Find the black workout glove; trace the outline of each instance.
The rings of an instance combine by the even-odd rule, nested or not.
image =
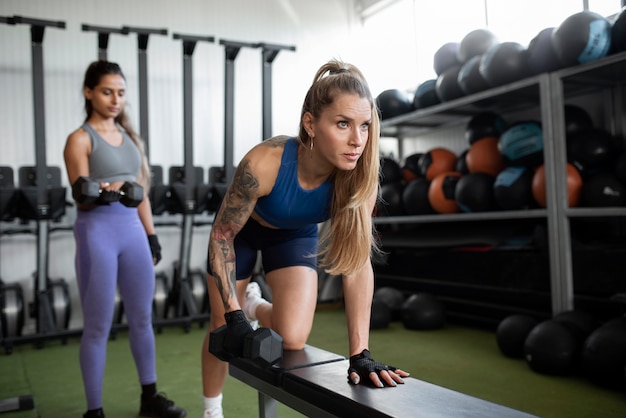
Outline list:
[[[241,310],[236,310],[234,311],[225,313],[225,317],[227,326],[227,329],[223,345],[224,349],[236,357],[243,357],[244,343],[245,336],[253,332],[254,331],[245,316],[244,312]]]
[[[361,353],[350,357],[349,362],[350,366],[348,370],[348,376],[355,371],[360,377],[361,382],[371,382],[369,375],[372,371],[379,375],[381,371],[385,370],[395,372],[398,368],[383,364],[372,359],[369,350],[364,349]],[[350,383],[355,383],[349,378]]]
[[[152,234],[154,235],[149,235],[147,236],[152,256],[155,261],[154,265],[158,264],[162,257],[161,252],[161,247],[159,243],[158,238],[156,234]]]

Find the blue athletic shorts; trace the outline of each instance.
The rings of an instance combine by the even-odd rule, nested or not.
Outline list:
[[[318,226],[314,224],[296,229],[277,229],[265,227],[250,217],[243,229],[235,237],[234,246],[236,257],[236,280],[242,280],[251,276],[255,267],[259,249],[261,252],[263,271],[267,273],[277,269],[294,266],[306,266],[317,270],[318,233]],[[207,263],[207,272],[211,275],[210,254]]]

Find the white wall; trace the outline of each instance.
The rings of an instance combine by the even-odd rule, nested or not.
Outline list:
[[[206,168],[223,164],[224,116],[224,51],[219,39],[256,43],[260,42],[296,46],[296,52],[281,51],[273,63],[273,129],[275,134],[293,134],[297,132],[301,102],[318,67],[330,58],[341,58],[360,66],[358,50],[354,45],[360,26],[352,0],[289,1],[285,0],[185,0],[176,2],[164,0],[110,0],[106,2],[91,0],[1,0],[0,16],[18,16],[66,22],[66,29],[46,28],[43,42],[45,81],[45,103],[47,163],[63,168],[63,183],[67,184],[62,152],[67,135],[81,124],[84,118],[81,87],[84,71],[90,62],[97,59],[97,33],[81,31],[82,24],[111,27],[131,26],[168,29],[168,36],[150,35],[147,51],[151,163],[166,167],[183,164],[182,41],[171,38],[173,33],[216,37],[216,43],[198,42],[194,54],[194,164]],[[17,175],[17,167],[35,164],[30,26],[0,24],[0,165],[13,167]],[[261,77],[261,49],[242,48],[235,62],[235,103],[234,150],[236,163],[250,147],[262,139]],[[23,286],[27,302],[32,299],[33,285],[32,274],[36,269],[35,235],[2,235],[0,243],[0,276],[6,283],[19,282]],[[127,79],[128,109],[135,126],[139,130],[137,34],[113,35],[109,39],[108,58],[121,64]],[[49,272],[50,278],[63,278],[68,282],[73,299],[71,327],[81,327],[81,313],[77,302],[74,266],[74,241],[71,231],[51,233]],[[164,250],[164,260],[156,267],[171,276],[172,264],[179,256],[180,228],[162,227],[158,231]],[[195,228],[190,266],[204,269],[209,227]],[[70,208],[62,224],[71,224],[76,213]],[[0,227],[5,230],[19,225],[3,223]],[[34,323],[29,318],[26,330]]]

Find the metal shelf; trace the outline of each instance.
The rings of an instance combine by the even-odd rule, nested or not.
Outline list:
[[[373,220],[375,224],[414,224],[425,223],[448,222],[481,221],[501,220],[522,219],[534,219],[547,217],[547,211],[544,209],[528,209],[530,210],[510,211],[497,211],[474,213],[439,214],[427,215],[406,216],[384,217],[377,217]]]

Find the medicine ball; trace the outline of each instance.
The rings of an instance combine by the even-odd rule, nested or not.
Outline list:
[[[538,74],[555,71],[563,67],[556,53],[552,40],[552,35],[555,28],[553,27],[549,27],[540,31],[530,42],[527,48],[528,60],[529,68],[532,74]]]
[[[626,190],[624,185],[618,181],[616,177],[611,173],[598,173],[585,180],[581,192],[581,206],[590,207],[620,207],[626,205]]]
[[[541,123],[534,121],[517,122],[504,131],[500,137],[499,146],[499,150],[504,157],[507,165],[528,166],[537,166],[543,163],[543,137]]]
[[[399,181],[394,182],[383,183],[380,188],[380,199],[377,204],[377,216],[403,216],[404,212],[402,198],[404,185]]]
[[[499,349],[503,355],[513,358],[524,358],[524,344],[527,337],[531,330],[538,324],[538,320],[528,315],[520,314],[514,314],[506,317],[499,323],[496,332],[496,341]]]
[[[585,376],[594,383],[605,387],[616,388],[624,385],[624,369],[626,366],[626,319],[623,315],[619,317],[609,321],[592,332],[585,342],[582,349],[582,368]]]
[[[431,79],[425,81],[418,86],[415,93],[413,103],[413,108],[417,110],[433,106],[442,103],[437,93],[436,88],[437,79]]]
[[[506,128],[506,123],[502,116],[492,111],[487,111],[476,114],[472,117],[467,124],[465,130],[465,138],[470,145],[479,139],[486,137],[495,137],[499,138]]]
[[[421,174],[429,180],[433,180],[435,176],[443,172],[454,171],[457,160],[457,155],[448,149],[441,147],[435,147],[424,153],[420,158],[418,162]]]
[[[380,180],[381,184],[383,184],[402,181],[403,178],[402,169],[399,164],[396,160],[390,157],[382,157],[380,160]]]
[[[413,110],[412,103],[404,92],[398,89],[388,89],[379,94],[376,99],[377,105],[381,113],[381,119],[385,120],[411,112]]]
[[[428,196],[431,207],[438,213],[445,214],[456,213],[460,210],[455,198],[456,186],[462,175],[456,172],[443,172],[445,173],[438,174],[431,182],[428,193]]]
[[[533,201],[531,188],[534,172],[532,168],[520,166],[510,166],[501,171],[496,177],[494,184],[494,199],[498,207],[503,210],[515,210],[528,209],[531,205]]]
[[[611,29],[611,53],[617,53],[621,52],[626,51],[626,7],[624,7],[613,22]]]
[[[460,177],[455,188],[455,199],[461,211],[466,213],[473,212],[482,212],[494,210],[496,208],[494,194],[494,183],[495,177],[489,174],[482,172],[475,172]]]
[[[469,151],[469,147],[461,152],[458,157],[457,160],[454,171],[458,172],[462,174],[468,174],[469,170],[467,166],[467,162],[466,160],[467,154]]]
[[[454,66],[461,65],[458,60],[459,42],[449,42],[444,44],[435,52],[434,57],[433,67],[436,74],[438,75],[442,74],[446,70]]]
[[[580,206],[583,186],[583,180],[577,168],[573,165],[568,163],[566,166],[566,170],[568,193],[568,203],[569,207],[573,207]],[[542,165],[536,168],[532,181],[532,194],[535,201],[540,207],[545,208],[547,207],[547,201],[545,181],[545,165]]]
[[[612,135],[607,130],[596,128],[578,130],[566,138],[567,148],[567,160],[578,168],[584,179],[599,172],[607,171],[611,171],[613,167],[617,152]]]
[[[435,87],[437,95],[441,102],[447,102],[461,97],[465,95],[458,82],[458,77],[461,66],[455,66],[448,69],[441,74],[437,78]]]
[[[591,129],[593,129],[593,122],[588,112],[579,106],[566,104],[564,107],[565,127],[566,135],[569,136],[580,131]]]
[[[419,160],[424,153],[415,153],[406,157],[403,165],[401,169],[404,182],[407,183],[421,176],[419,165]]]
[[[563,66],[572,66],[589,62],[599,59],[607,55],[610,49],[611,41],[611,26],[608,20],[599,14],[587,10],[576,13],[566,18],[554,31],[552,35],[552,41],[556,54]]]
[[[578,345],[582,347],[585,341],[589,336],[598,326],[594,317],[590,314],[586,312],[578,310],[566,310],[555,315],[553,319],[556,321],[561,323],[570,329],[570,331],[576,340]]]
[[[479,70],[480,62],[482,55],[476,55],[468,60],[466,63],[461,66],[458,76],[458,83],[462,91],[467,95],[479,92],[490,88],[490,86],[481,74]]]
[[[495,177],[506,167],[505,161],[498,148],[498,137],[488,136],[473,142],[470,146],[466,158],[467,168],[470,173],[476,173],[480,172],[489,174]]]
[[[526,339],[524,345],[524,355],[527,363],[532,370],[541,374],[560,375],[570,374],[574,369],[580,353],[580,347],[578,347],[575,339],[568,328],[560,322],[553,320],[548,320],[539,323],[531,330]]]
[[[519,80],[523,79],[531,75],[526,48],[517,42],[505,42],[492,46],[482,57],[479,66],[480,73],[488,84],[493,87],[499,86]]]
[[[434,214],[435,212],[429,202],[428,193],[430,186],[430,181],[423,177],[420,177],[406,184],[406,185],[403,191],[403,207],[406,215],[417,215]]]
[[[388,306],[381,300],[373,299],[371,307],[370,329],[383,329],[388,327],[391,320],[391,312]]]
[[[431,330],[438,329],[444,326],[446,318],[445,308],[442,302],[434,295],[426,293],[416,293],[409,296],[402,305],[402,322],[407,329],[416,330]]]
[[[462,64],[466,63],[471,58],[477,55],[481,55],[487,51],[492,46],[498,43],[498,40],[494,33],[486,29],[477,29],[470,32],[464,36],[459,45],[458,56],[458,61]]]
[[[400,320],[401,314],[402,306],[405,300],[403,292],[396,288],[389,286],[384,286],[376,289],[374,293],[373,299],[377,301],[381,301],[388,308],[391,315],[391,320]]]

